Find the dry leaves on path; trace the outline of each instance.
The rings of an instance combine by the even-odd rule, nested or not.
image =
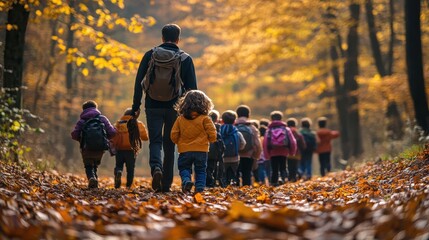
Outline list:
[[[263,238],[280,239],[290,238],[305,239],[392,239],[429,238],[429,150],[427,149],[413,160],[400,159],[396,161],[379,161],[367,164],[357,170],[332,173],[323,178],[314,178],[310,181],[290,183],[275,188],[271,187],[213,188],[195,196],[182,194],[177,185],[171,193],[153,193],[150,189],[149,179],[136,178],[138,187],[131,190],[121,189],[113,189],[113,179],[103,177],[100,181],[101,189],[87,190],[85,178],[69,174],[59,174],[54,171],[48,172],[27,171],[12,165],[0,164],[0,238],[19,238],[26,239],[49,238],[87,238],[94,239],[111,236],[158,239],[198,238],[205,239],[259,239]]]

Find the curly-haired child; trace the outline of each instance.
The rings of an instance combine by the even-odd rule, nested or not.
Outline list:
[[[178,163],[179,172],[182,182],[182,192],[189,193],[194,185],[192,181],[192,166],[194,166],[195,178],[195,192],[202,192],[206,184],[206,171],[209,146],[209,142],[216,142],[216,129],[214,123],[208,115],[213,108],[213,104],[210,98],[204,92],[197,90],[192,90],[186,93],[184,97],[180,98],[175,107],[179,115],[173,126],[171,133],[171,140],[178,145],[179,158]]]

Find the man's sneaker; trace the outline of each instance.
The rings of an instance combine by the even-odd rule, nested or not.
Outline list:
[[[115,175],[114,182],[114,187],[116,188],[120,188],[121,184],[121,179],[122,171],[117,171]]]
[[[182,192],[185,193],[189,193],[194,185],[194,183],[192,182],[186,182],[182,187]]]
[[[93,178],[90,178],[89,180],[88,187],[89,189],[98,188],[98,183],[97,179]]]
[[[154,172],[152,182],[152,189],[156,192],[157,192],[161,191],[162,187],[162,172],[161,170],[157,168]]]

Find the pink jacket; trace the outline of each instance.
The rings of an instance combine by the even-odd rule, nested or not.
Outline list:
[[[276,121],[272,121],[268,127],[267,131],[266,131],[263,143],[263,150],[265,155],[265,159],[269,159],[273,156],[283,156],[287,157],[289,155],[295,155],[297,150],[297,145],[295,137],[294,137],[292,132],[290,129],[283,121],[275,120]],[[282,126],[286,127],[287,135],[288,133],[289,144],[289,148],[279,149],[268,149],[268,135],[271,128]]]

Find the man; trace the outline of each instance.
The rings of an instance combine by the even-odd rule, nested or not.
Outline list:
[[[262,149],[261,144],[259,140],[259,130],[251,123],[250,119],[250,108],[246,105],[241,105],[237,107],[236,112],[238,117],[236,121],[236,125],[237,129],[241,132],[246,141],[246,145],[243,150],[239,151],[240,158],[239,169],[242,175],[242,186],[251,186],[251,180],[252,170],[257,169],[257,160],[260,156]]]
[[[135,81],[132,110],[136,115],[140,110],[141,101],[143,92],[145,90],[145,108],[148,132],[149,134],[149,146],[150,156],[149,163],[151,168],[152,182],[152,189],[158,192],[169,192],[173,179],[174,158],[175,146],[170,137],[172,127],[177,117],[177,113],[174,109],[173,106],[184,91],[197,89],[197,85],[194,65],[191,57],[180,49],[177,45],[179,43],[181,30],[179,26],[175,24],[167,24],[162,29],[162,39],[163,43],[157,47],[145,53],[139,67]],[[171,66],[157,68],[161,62],[157,60],[171,53],[173,53],[172,59],[177,58],[179,62],[172,61]],[[167,81],[161,81],[158,79],[166,76],[169,75]],[[161,149],[163,149],[163,162],[161,159]],[[163,85],[161,84],[171,84],[168,86]],[[178,65],[177,69],[173,68]]]

